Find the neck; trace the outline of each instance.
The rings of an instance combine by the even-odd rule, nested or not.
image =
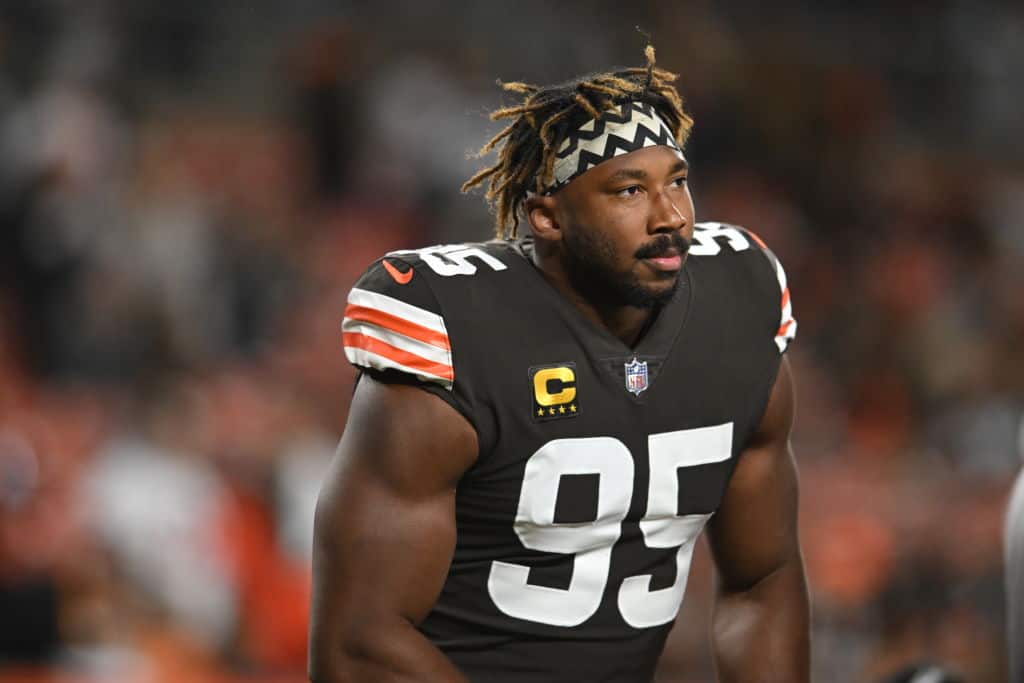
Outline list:
[[[572,286],[560,260],[553,253],[548,253],[536,243],[532,255],[532,260],[548,282],[568,300],[588,319],[597,325],[603,327],[632,349],[636,345],[655,313],[656,309],[630,306],[609,306],[590,300]]]

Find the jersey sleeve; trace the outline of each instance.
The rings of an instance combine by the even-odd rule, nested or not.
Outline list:
[[[757,244],[768,261],[778,286],[777,290],[772,288],[772,300],[777,301],[778,313],[778,325],[774,335],[774,342],[781,354],[785,353],[791,343],[795,338],[797,330],[797,323],[794,315],[786,273],[780,261],[771,249],[754,232],[744,228],[744,232]]]
[[[409,263],[397,258],[389,257],[378,261],[366,271],[349,293],[342,323],[342,338],[347,359],[355,367],[381,380],[419,385],[440,395],[451,393],[455,380],[451,342],[440,305],[422,274],[418,274]]]

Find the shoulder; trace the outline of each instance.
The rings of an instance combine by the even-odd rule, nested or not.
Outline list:
[[[416,264],[403,258],[387,255],[372,263],[349,292],[342,322],[342,336],[346,357],[356,368],[364,371],[393,373],[450,389],[454,378],[450,340],[442,308],[425,277],[419,274]]]
[[[768,252],[768,248],[763,241],[753,232],[745,227],[727,223],[708,221],[694,224],[693,242],[689,254],[696,256],[703,257],[739,255],[745,255]]]
[[[451,389],[454,381],[453,344],[453,322],[472,316],[472,308],[478,305],[480,287],[487,287],[494,277],[516,269],[517,261],[524,260],[510,242],[496,242],[438,245],[419,249],[390,252],[372,263],[348,294],[342,327],[346,357],[357,369],[390,374]]]
[[[696,267],[719,273],[729,284],[740,289],[743,294],[757,297],[774,322],[774,341],[780,352],[784,352],[795,336],[797,324],[794,318],[787,275],[779,258],[753,231],[741,226],[718,222],[695,223],[692,243],[689,253],[694,259]]]

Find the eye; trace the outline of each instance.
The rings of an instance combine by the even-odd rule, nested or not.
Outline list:
[[[674,179],[671,182],[672,187],[678,188],[682,187],[686,185],[688,180],[687,176],[681,176]]]
[[[641,188],[638,184],[621,189],[616,192],[617,195],[623,197],[633,197],[637,195],[641,192]]]

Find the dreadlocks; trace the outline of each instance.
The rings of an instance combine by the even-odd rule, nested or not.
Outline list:
[[[524,96],[518,104],[498,109],[490,114],[490,120],[513,120],[479,150],[478,157],[486,155],[502,143],[497,163],[478,172],[462,185],[463,193],[487,181],[486,197],[495,212],[495,230],[498,238],[516,237],[519,220],[519,211],[529,192],[542,192],[551,182],[558,145],[570,131],[588,119],[598,118],[605,111],[629,101],[639,101],[652,105],[670,127],[679,146],[683,147],[692,126],[692,119],[684,110],[682,99],[673,84],[678,76],[655,66],[655,52],[652,45],[645,47],[646,66],[584,76],[559,85],[544,87],[519,82],[499,83],[503,89]]]

